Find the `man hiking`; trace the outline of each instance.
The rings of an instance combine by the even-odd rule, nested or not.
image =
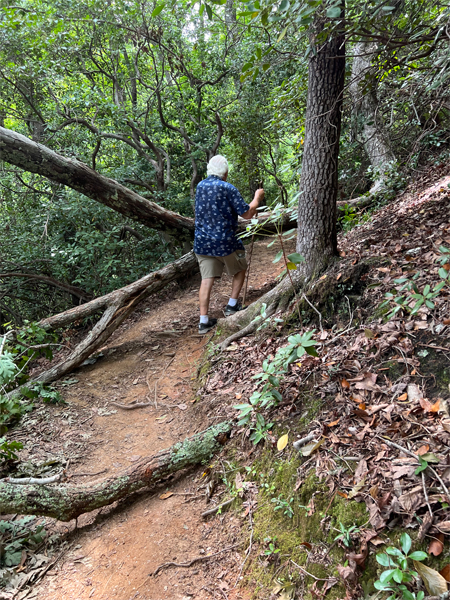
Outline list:
[[[207,178],[197,185],[195,203],[195,230],[194,251],[198,259],[202,280],[199,293],[200,313],[199,334],[205,334],[216,325],[217,319],[209,318],[208,313],[211,292],[215,278],[220,278],[225,267],[228,274],[233,277],[231,295],[227,305],[224,309],[225,316],[232,315],[243,308],[237,301],[244,282],[247,266],[244,247],[241,240],[236,237],[238,215],[246,219],[253,218],[260,203],[264,198],[264,188],[257,189],[250,205],[245,202],[237,189],[227,181],[228,171],[228,163],[224,156],[216,155],[207,164]]]

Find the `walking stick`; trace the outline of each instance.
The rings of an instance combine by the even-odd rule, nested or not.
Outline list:
[[[242,306],[245,307],[245,303],[247,292],[248,283],[250,271],[252,255],[253,254],[254,238],[255,237],[253,234],[250,249],[248,265],[246,279],[244,289]]]
[[[255,234],[253,234],[250,249],[248,265],[244,289],[242,306],[245,308],[245,302],[247,293],[248,283],[251,265],[254,243]],[[262,179],[261,179],[258,184],[259,188],[263,188],[264,187],[264,183]]]

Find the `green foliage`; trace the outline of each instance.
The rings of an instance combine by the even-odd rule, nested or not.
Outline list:
[[[271,498],[271,502],[275,504],[274,511],[283,511],[283,514],[289,518],[292,519],[294,515],[293,505],[294,497],[292,497],[288,500],[283,498],[281,495],[276,498]]]
[[[352,534],[355,535],[359,533],[361,529],[355,525],[349,526],[351,527],[346,527],[343,523],[339,522],[338,524],[339,526],[340,534],[335,537],[335,541],[341,540],[346,548],[350,548],[353,543],[352,538]]]
[[[345,204],[344,206],[339,208],[341,214],[338,218],[339,223],[341,223],[344,233],[350,230],[356,225],[357,225],[359,220],[357,214],[356,208],[349,205],[350,204]]]
[[[409,534],[403,533],[400,539],[401,549],[391,546],[387,548],[385,553],[380,553],[376,555],[377,562],[388,570],[383,571],[379,578],[374,584],[375,588],[380,591],[392,593],[387,600],[394,600],[398,598],[403,598],[403,600],[423,600],[424,596],[424,592],[420,591],[416,594],[410,591],[406,584],[411,584],[418,576],[417,572],[411,569],[408,564],[408,560],[422,561],[428,557],[426,553],[422,551],[417,551],[410,553],[412,542]]]
[[[279,553],[280,553],[280,549],[276,547],[276,536],[272,537],[274,538],[268,537],[264,538],[264,542],[267,546],[265,550],[264,551],[264,555],[268,557],[272,557]]]
[[[238,426],[249,426],[252,431],[250,438],[255,444],[265,438],[273,423],[267,423],[261,411],[267,411],[276,406],[283,399],[279,389],[281,385],[283,375],[287,373],[290,365],[296,360],[307,354],[314,356],[318,356],[314,347],[317,343],[312,337],[316,330],[312,330],[301,335],[297,334],[288,337],[288,344],[278,349],[273,360],[265,359],[262,364],[262,371],[252,376],[253,379],[259,380],[260,389],[255,390],[249,399],[248,403],[236,405],[233,407],[240,412]]]
[[[40,397],[43,402],[57,403],[62,400],[59,392],[41,383],[36,383],[27,387],[23,385],[28,379],[27,368],[31,360],[43,355],[51,360],[52,354],[51,348],[56,337],[33,323],[27,323],[21,330],[12,330],[10,324],[5,325],[9,332],[0,338],[0,435],[4,435],[10,426],[17,422],[22,416],[33,409],[33,404],[29,400]],[[15,452],[23,447],[21,443],[0,438],[0,458],[4,460],[17,459]],[[11,393],[17,386],[22,386],[21,393]]]
[[[260,323],[256,330],[259,331],[266,328],[270,326],[274,323],[279,324],[284,322],[284,320],[278,317],[273,318],[267,315],[267,304],[263,302],[260,310],[260,314],[253,319],[253,323]]]
[[[0,567],[16,567],[21,561],[23,551],[36,548],[43,542],[47,534],[44,528],[44,524],[37,525],[32,523],[36,521],[36,517],[32,516],[27,516],[13,521],[8,521],[4,520],[0,521],[0,545],[2,549],[0,557]]]
[[[21,394],[26,398],[30,399],[34,399],[39,398],[45,403],[52,404],[66,404],[60,392],[48,385],[40,382],[35,382],[31,385],[25,386],[21,388]]]
[[[9,397],[0,395],[0,434],[3,435],[8,430],[9,426],[20,420],[21,416],[32,410],[33,405],[19,400],[17,397]]]
[[[441,265],[450,264],[450,249],[444,246],[439,246],[439,250],[442,256],[438,257],[438,261]]]
[[[9,441],[2,437],[0,437],[0,458],[5,461],[8,460],[17,460],[17,456],[16,451],[23,449],[23,445],[21,442],[13,441]]]
[[[385,293],[386,300],[380,304],[379,308],[382,308],[393,305],[393,307],[386,316],[391,319],[399,310],[404,310],[412,315],[416,315],[424,304],[428,309],[433,310],[435,306],[434,300],[446,286],[450,286],[450,271],[443,267],[449,264],[450,251],[445,247],[440,246],[441,255],[437,260],[443,266],[438,270],[438,274],[441,280],[432,287],[427,283],[421,291],[417,286],[416,281],[422,273],[418,272],[410,279],[406,277],[395,279],[394,282],[397,286],[396,290]],[[406,292],[406,293],[401,294],[398,292]]]
[[[0,356],[0,386],[4,387],[12,381],[13,381],[18,369],[17,365],[14,363],[12,354],[6,351]]]

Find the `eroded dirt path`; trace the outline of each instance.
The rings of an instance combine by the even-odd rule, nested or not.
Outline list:
[[[68,472],[72,483],[86,483],[119,473],[142,456],[150,455],[210,426],[214,421],[208,415],[208,406],[196,404],[193,386],[204,347],[211,335],[199,337],[197,297],[200,278],[196,276],[182,287],[174,286],[156,299],[151,299],[110,339],[96,363],[84,367],[58,384],[69,406],[52,408],[51,423],[48,418],[44,429],[40,424],[35,448],[29,453],[43,458],[56,453],[70,461]],[[69,549],[28,597],[51,600],[168,599],[178,600],[220,598],[249,598],[244,589],[235,586],[242,562],[237,543],[242,540],[239,518],[227,513],[206,522],[200,515],[207,509],[202,476],[205,467],[182,473],[162,483],[156,488],[79,518],[76,529],[74,521],[66,525],[54,524],[61,532],[68,528]],[[254,248],[247,300],[252,301],[274,285],[276,276],[282,269],[280,263],[273,265],[272,260],[277,250],[276,245],[267,250],[267,242],[256,242]],[[220,317],[231,287],[231,280],[225,275],[213,290],[210,315]],[[188,562],[194,558],[226,550],[212,559],[197,562],[189,568],[169,567],[155,577],[149,575],[165,562]],[[114,403],[127,404],[133,401],[151,404],[147,407],[124,411]]]

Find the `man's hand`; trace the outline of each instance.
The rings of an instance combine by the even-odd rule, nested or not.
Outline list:
[[[259,203],[263,201],[265,196],[265,190],[262,188],[258,188],[260,189],[257,189],[254,195],[254,201],[257,201],[259,206]]]
[[[255,191],[254,198],[252,201],[249,206],[250,206],[249,210],[240,216],[245,219],[249,219],[253,218],[260,203],[264,199],[265,193],[264,188],[260,188]]]

